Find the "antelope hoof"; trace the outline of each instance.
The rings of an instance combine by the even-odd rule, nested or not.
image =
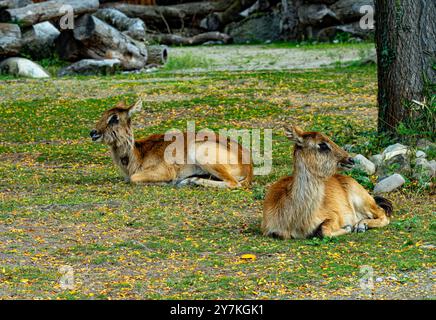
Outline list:
[[[348,232],[346,233],[351,233],[353,229],[351,225],[347,225],[341,228],[344,229],[346,231]]]
[[[192,178],[187,178],[177,183],[177,186],[182,186],[195,185],[199,185],[196,182],[200,179],[196,177],[190,177]]]
[[[368,225],[365,223],[363,222],[356,224],[353,231],[357,233],[362,233],[367,231],[368,229]]]

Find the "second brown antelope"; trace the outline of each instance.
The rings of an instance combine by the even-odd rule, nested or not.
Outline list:
[[[270,187],[265,199],[262,226],[264,235],[282,238],[306,238],[316,236],[326,236],[331,237],[343,235],[352,232],[363,232],[370,228],[380,228],[389,224],[389,217],[392,212],[392,204],[387,200],[381,197],[373,197],[356,181],[348,176],[337,174],[338,166],[352,166],[354,162],[347,153],[322,133],[316,132],[306,132],[295,126],[285,129],[286,136],[295,144],[293,154],[294,162],[293,166],[294,170],[292,176],[282,178]]]
[[[132,115],[140,111],[143,102],[140,100],[134,104],[128,107],[122,103],[111,109],[104,112],[102,116],[90,134],[93,141],[99,141],[107,144],[110,148],[113,161],[120,169],[126,180],[135,183],[158,183],[191,184],[216,187],[225,187],[234,188],[251,184],[253,173],[253,169],[250,156],[243,155],[245,149],[235,141],[228,139],[222,139],[217,135],[215,141],[194,139],[190,142],[186,133],[182,133],[182,162],[167,163],[164,154],[173,141],[166,141],[164,134],[154,134],[144,139],[134,140],[131,122]],[[220,159],[226,159],[220,163]]]

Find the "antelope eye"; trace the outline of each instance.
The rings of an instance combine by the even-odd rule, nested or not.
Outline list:
[[[320,152],[326,152],[330,151],[330,147],[324,142],[323,142],[319,144],[318,145]]]
[[[112,115],[108,122],[109,125],[117,124],[119,121],[118,117],[117,115],[113,115],[113,117]]]

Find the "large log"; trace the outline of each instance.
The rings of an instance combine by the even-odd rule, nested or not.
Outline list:
[[[311,4],[309,5],[303,5],[298,7],[298,13],[299,21],[304,25],[319,25],[330,26],[339,23],[338,19],[335,13],[331,10],[324,4]]]
[[[357,37],[362,39],[366,39],[370,38],[373,33],[373,30],[366,29],[362,29],[359,24],[359,22],[355,22],[353,23],[328,27],[323,29],[318,32],[317,37],[318,41],[330,41],[334,39],[339,32],[343,33],[347,33],[352,36]]]
[[[0,58],[17,55],[20,51],[22,44],[22,40],[21,31],[18,25],[13,24],[0,23]]]
[[[0,10],[3,9],[11,9],[18,8],[26,6],[33,3],[32,2],[31,0],[3,0],[1,1],[0,2]]]
[[[361,12],[361,7],[366,5],[367,6],[371,6],[374,8],[374,0],[339,0],[339,1],[330,6],[330,8],[335,14],[341,22],[350,22],[355,21],[361,18],[365,13]]]
[[[115,9],[107,8],[100,9],[93,15],[98,18],[113,26],[118,30],[123,32],[134,39],[142,41],[145,40],[146,32],[146,28],[145,24],[141,19],[137,18],[129,18],[123,13]]]
[[[190,37],[185,37],[173,34],[167,34],[149,35],[152,39],[161,44],[170,45],[197,45],[202,44],[209,41],[216,41],[224,43],[228,43],[233,39],[228,35],[223,33],[217,32],[208,32],[200,34]]]
[[[60,34],[59,30],[53,26],[50,22],[46,21],[41,23],[36,24],[28,31],[24,32],[23,37],[23,46],[22,51],[31,56],[35,60],[39,60],[51,57],[53,52],[54,47],[54,43],[56,39]]]
[[[73,10],[75,16],[96,11],[99,7],[99,0],[53,0],[45,2],[31,4],[24,7],[12,9],[7,9],[0,12],[0,22],[13,22],[18,23],[23,27],[33,25],[37,23],[59,18],[65,15],[65,11],[61,9],[66,5],[70,5]]]
[[[240,15],[241,12],[250,7],[257,1],[255,0],[236,0],[227,8],[222,12],[214,12],[210,14],[206,17],[200,22],[200,26],[205,29],[211,31],[217,31],[221,29],[226,25],[231,22],[240,20],[244,17]]]
[[[137,41],[122,33],[108,24],[93,16],[89,15],[85,15],[76,20],[76,26],[73,32],[74,39],[81,43],[80,49],[83,56],[95,59],[116,59],[120,60],[122,70],[132,70],[141,69],[146,65],[147,57],[147,50],[144,44]]]
[[[84,59],[62,69],[58,72],[58,76],[81,75],[110,75],[114,74],[117,70],[118,66],[120,65],[120,61],[116,59],[98,60],[88,59]]]
[[[167,6],[150,6],[126,4],[121,2],[117,3],[108,3],[102,4],[101,8],[113,8],[118,10],[130,17],[139,18],[146,22],[148,27],[152,25],[159,28],[160,32],[162,27],[169,28],[170,24],[173,27],[178,28],[184,26],[184,24],[195,24],[193,20],[200,20],[210,13],[220,11],[224,11],[234,0],[220,0],[218,1],[208,1],[196,2]]]

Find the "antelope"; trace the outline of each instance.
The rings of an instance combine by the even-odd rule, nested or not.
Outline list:
[[[89,134],[94,142],[102,142],[110,147],[113,162],[118,166],[126,181],[133,183],[166,184],[170,183],[178,185],[197,185],[227,188],[233,188],[250,185],[253,177],[253,169],[250,155],[247,161],[243,161],[242,154],[244,150],[240,144],[230,139],[223,139],[219,135],[214,141],[194,139],[190,143],[187,138],[187,132],[183,133],[183,161],[174,163],[166,161],[165,154],[167,148],[171,145],[172,141],[166,141],[164,134],[153,134],[144,139],[134,140],[131,122],[132,116],[142,109],[142,101],[140,100],[128,107],[122,102],[112,109],[105,111],[95,127]],[[229,159],[221,163],[215,159]]]
[[[355,180],[348,176],[337,174],[337,168],[351,167],[354,163],[347,153],[322,133],[316,132],[305,132],[296,125],[285,129],[285,136],[294,143],[293,156],[293,176],[283,177],[269,188],[264,201],[262,228],[264,235],[287,239],[301,239],[318,236],[335,237],[353,232],[364,232],[370,228],[380,228],[389,224],[389,218],[393,210],[392,204],[386,199],[379,197],[374,198]]]

